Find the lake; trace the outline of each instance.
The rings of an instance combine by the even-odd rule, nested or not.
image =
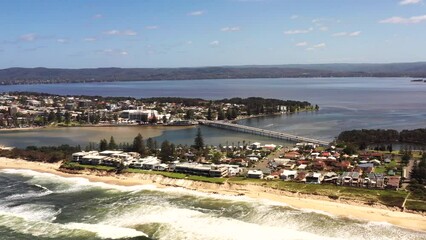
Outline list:
[[[32,85],[13,85],[0,87],[0,92],[15,91],[30,91],[66,95],[129,96],[139,98],[169,96],[195,98],[214,99],[255,96],[260,97],[308,101],[321,107],[318,112],[302,113],[244,120],[239,123],[279,131],[284,131],[298,135],[331,141],[343,130],[368,128],[411,129],[426,127],[426,83],[410,82],[410,78],[284,78],[282,79],[230,79],[208,80],[160,81],[115,82],[99,83],[50,84]],[[188,136],[186,131],[172,131],[176,139],[184,139]],[[234,132],[225,132],[225,138],[248,136],[238,134]],[[25,139],[27,133],[21,132],[15,134]],[[8,142],[3,134],[0,134],[0,142]],[[211,144],[224,141],[211,141]],[[210,133],[205,133],[207,138]],[[211,132],[219,131],[215,129]]]

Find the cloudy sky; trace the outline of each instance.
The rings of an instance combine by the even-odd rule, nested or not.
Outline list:
[[[71,68],[114,67],[179,67],[233,65],[251,65],[315,63],[403,62],[426,61],[426,0],[84,0],[0,0],[0,68],[19,67],[48,67]]]

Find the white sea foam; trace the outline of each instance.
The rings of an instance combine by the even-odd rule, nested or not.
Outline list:
[[[26,220],[37,221],[44,221],[49,222],[55,220],[57,215],[60,213],[60,210],[55,210],[53,206],[49,205],[27,204],[20,205],[11,207],[0,205],[0,214],[5,215],[14,216],[22,218]]]
[[[144,206],[139,209],[129,212],[119,216],[112,216],[102,223],[119,226],[133,226],[142,224],[159,223],[165,227],[159,229],[154,235],[155,238],[164,239],[231,239],[235,240],[244,239],[303,239],[334,239],[336,238],[326,237],[288,227],[284,225],[270,226],[259,223],[252,223],[230,218],[220,217],[214,216],[197,211],[188,209],[182,209],[173,207],[151,206]]]
[[[118,227],[110,225],[95,224],[77,223],[69,223],[62,226],[67,229],[74,229],[83,230],[96,233],[97,236],[101,238],[108,239],[112,239],[129,238],[143,236],[147,237],[149,236],[140,231],[130,228]]]

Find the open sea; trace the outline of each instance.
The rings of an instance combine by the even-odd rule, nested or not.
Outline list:
[[[255,200],[242,196],[235,197],[205,194],[177,188],[156,189],[152,186],[125,187],[100,183],[94,183],[82,178],[67,178],[45,173],[39,173],[28,170],[0,170],[0,239],[5,240],[23,239],[34,240],[61,239],[65,240],[96,239],[155,239],[176,240],[191,239],[195,240],[260,239],[279,240],[308,239],[386,240],[395,239],[415,240],[426,239],[426,234],[407,230],[385,223],[367,222],[346,218],[342,218],[310,210],[300,210],[278,203]]]

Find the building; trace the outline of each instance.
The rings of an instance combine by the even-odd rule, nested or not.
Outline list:
[[[228,168],[223,166],[217,165],[207,165],[192,163],[181,163],[175,165],[174,170],[175,172],[182,173],[190,175],[196,175],[210,177],[224,177],[228,176]]]
[[[305,179],[306,184],[307,183],[314,184],[321,184],[322,177],[321,173],[313,172],[311,172],[309,173],[305,176],[306,181]]]
[[[297,171],[293,170],[284,170],[282,174],[280,176],[281,179],[284,180],[294,180],[297,176]]]
[[[249,170],[247,174],[247,178],[263,179],[263,172],[259,170]]]

